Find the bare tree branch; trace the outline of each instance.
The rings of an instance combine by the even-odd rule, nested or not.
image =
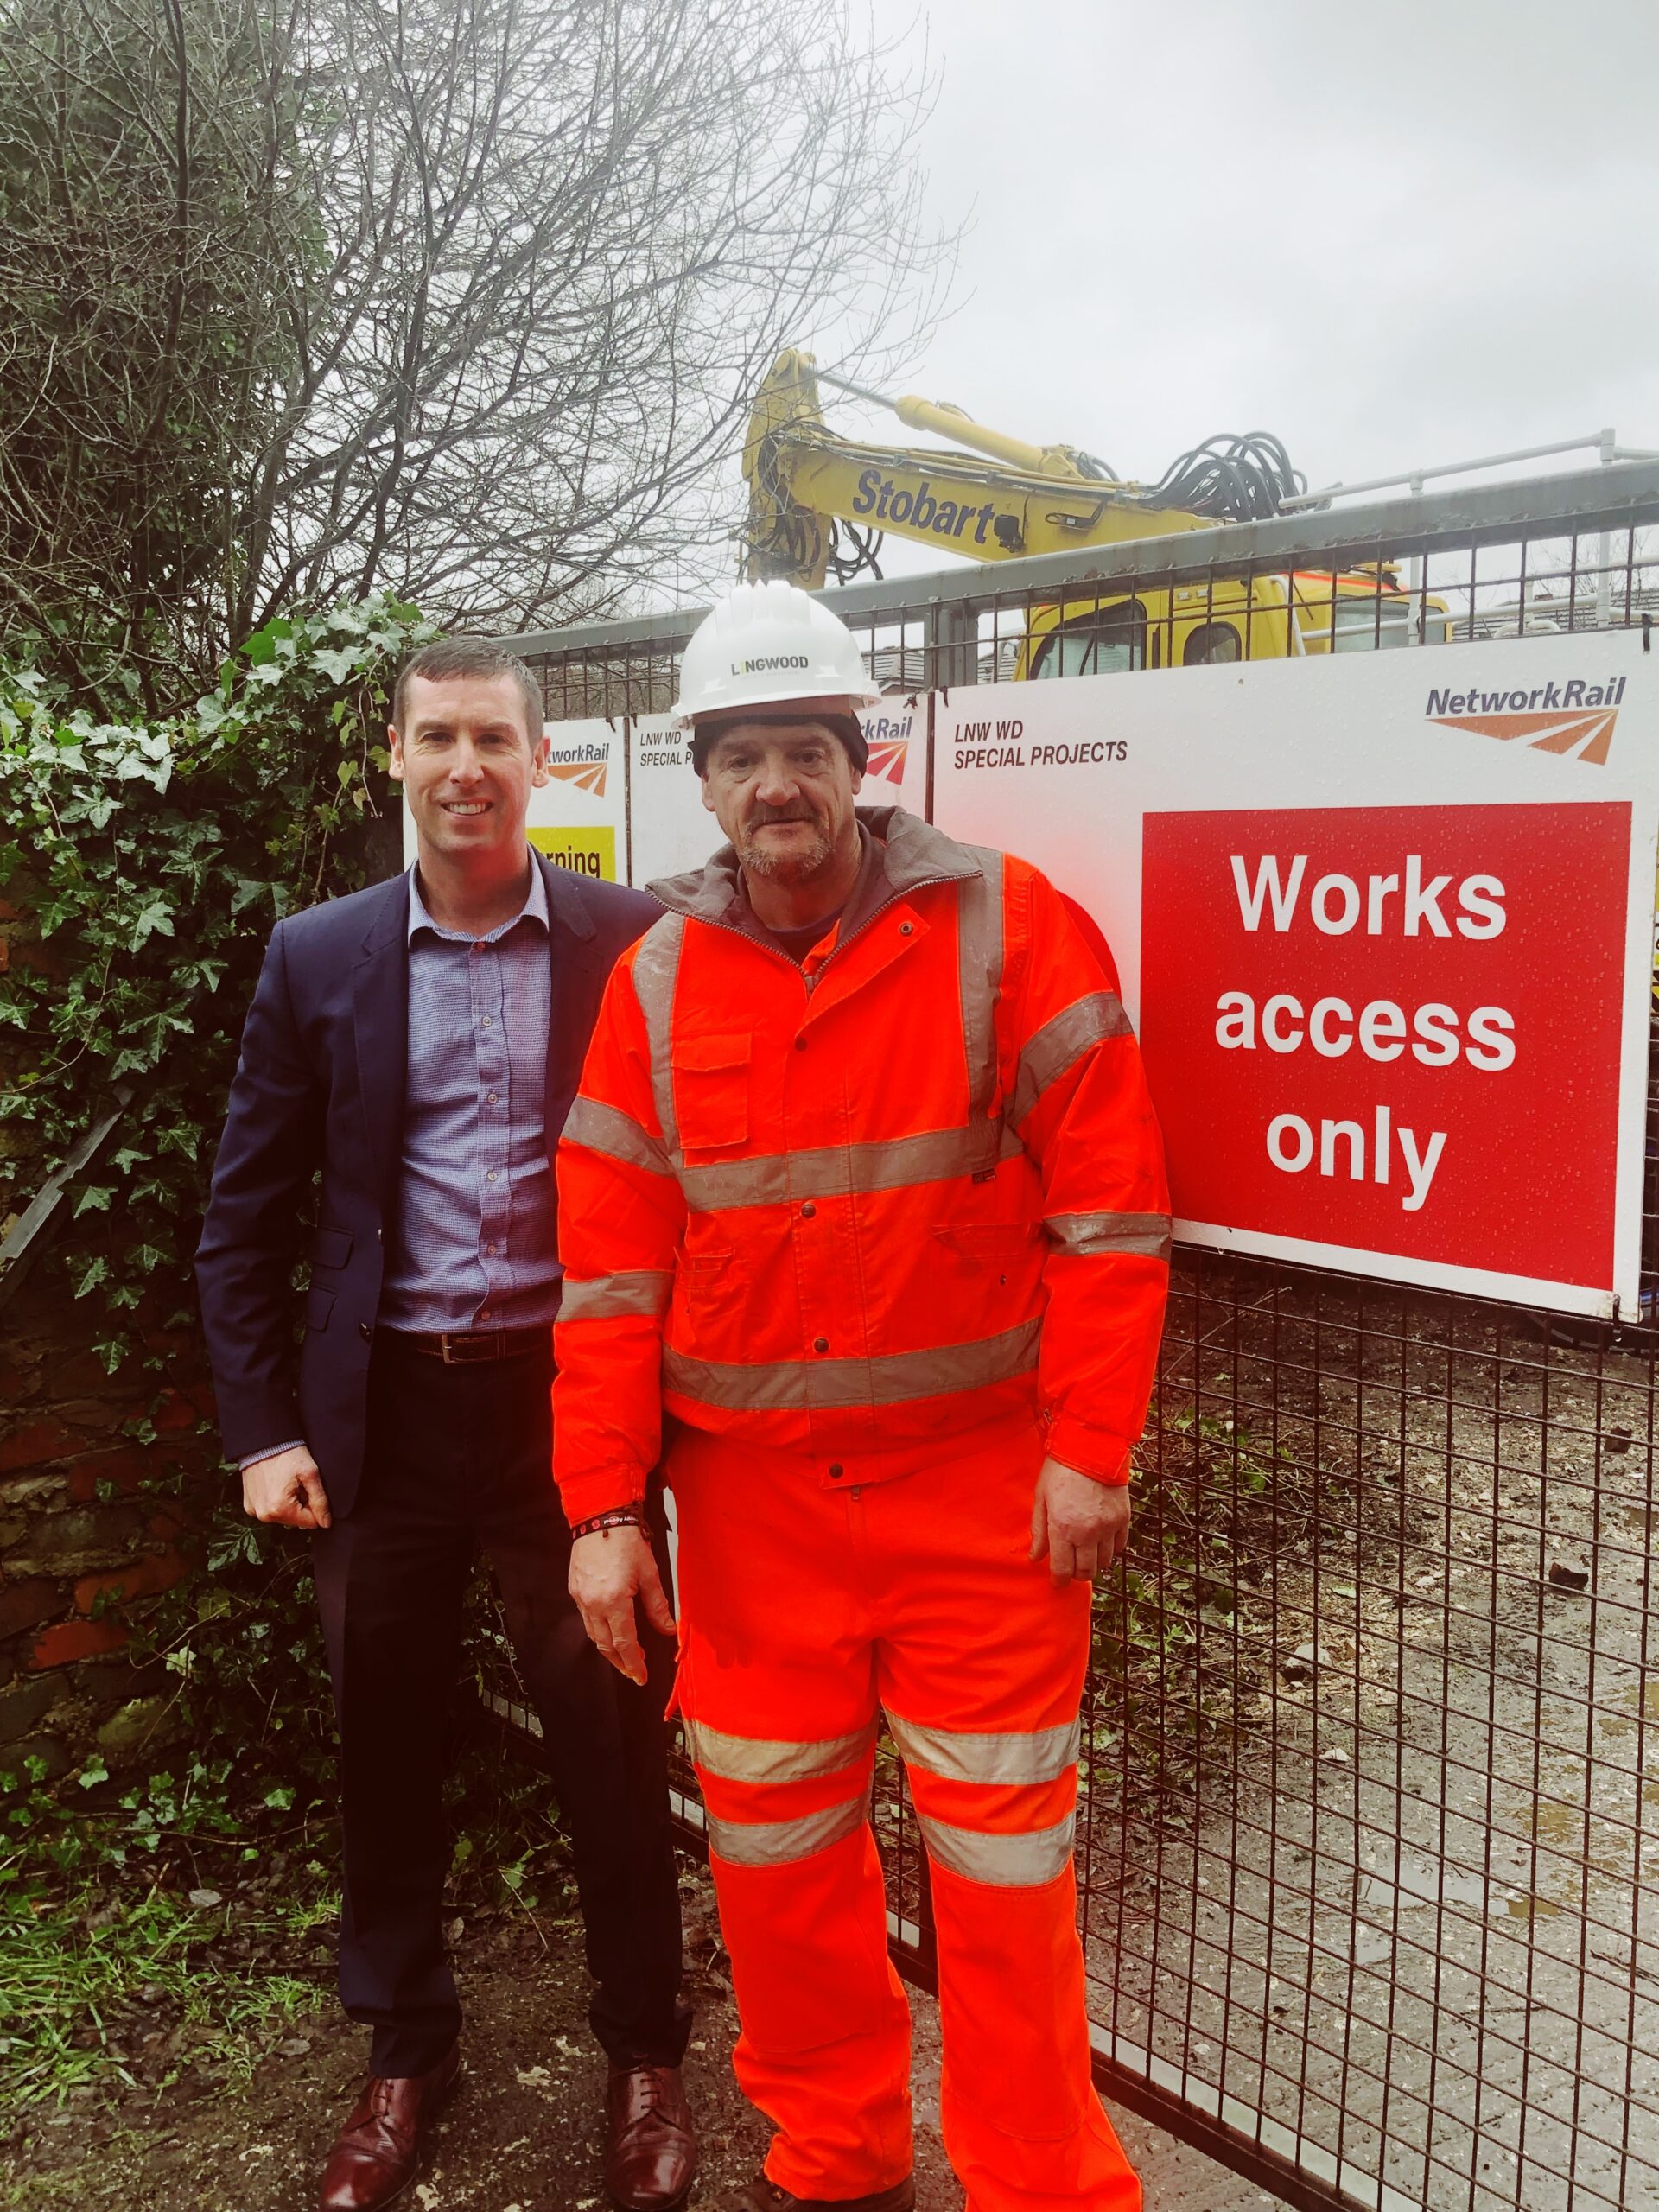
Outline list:
[[[782,344],[816,341],[866,375],[913,351],[938,309],[950,243],[924,233],[912,145],[930,92],[832,0],[0,0],[0,600],[32,628],[48,610],[61,664],[107,696],[126,667],[153,690],[169,668],[211,676],[224,652],[282,608],[384,587],[451,622],[518,627],[614,606],[676,563],[727,572],[740,501],[734,459],[753,389]]]

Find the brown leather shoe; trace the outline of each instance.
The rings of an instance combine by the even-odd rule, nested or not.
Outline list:
[[[604,2183],[613,2202],[626,2212],[669,2212],[686,2198],[696,2175],[699,2156],[679,2067],[639,2065],[611,2068],[607,2091],[608,2122]]]
[[[915,2191],[913,2177],[909,2177],[885,2190],[846,2200],[802,2199],[764,2177],[744,2190],[721,2196],[719,2212],[914,2212]]]
[[[374,2212],[399,2196],[417,2176],[422,2141],[435,2116],[460,2085],[462,2071],[458,2045],[453,2045],[444,2058],[428,2073],[410,2077],[371,2077],[332,2148],[322,2177],[319,2212]]]

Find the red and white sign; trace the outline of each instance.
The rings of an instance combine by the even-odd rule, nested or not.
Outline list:
[[[1656,852],[1659,841],[1659,688],[1635,634],[1517,641],[957,691],[935,702],[935,818],[951,833],[1023,853],[1092,911],[1114,945],[1167,1143],[1179,1237],[1590,1313],[1637,1311]]]
[[[1170,1155],[1173,1205],[1183,1220],[1453,1266],[1478,1252],[1483,1267],[1515,1277],[1599,1289],[1612,1283],[1624,910],[1631,806],[1616,802],[1577,805],[1370,808],[1149,813],[1144,822],[1140,1031]]]

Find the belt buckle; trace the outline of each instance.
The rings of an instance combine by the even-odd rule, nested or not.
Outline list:
[[[444,1364],[469,1364],[469,1356],[463,1352],[452,1352],[452,1344],[460,1344],[467,1341],[466,1332],[444,1332],[440,1333],[441,1357]]]

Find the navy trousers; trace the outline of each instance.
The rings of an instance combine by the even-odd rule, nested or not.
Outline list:
[[[594,1989],[589,2023],[613,2064],[679,2064],[690,2018],[680,2001],[681,1934],[677,1873],[669,1822],[664,1712],[674,1665],[671,1645],[641,1624],[651,1679],[641,1689],[615,1673],[589,1643],[566,1588],[570,1541],[550,1474],[550,1349],[496,1363],[448,1366],[383,1331],[375,1338],[370,1379],[368,1450],[360,1493],[348,1517],[313,1538],[315,1572],[340,1729],[345,1880],[340,1961],[340,1997],[349,2017],[372,2026],[372,2072],[410,2075],[435,2066],[459,2030],[461,2010],[442,1941],[441,1904],[451,1846],[442,1802],[466,1586],[480,1551],[493,1567],[519,1672],[542,1722],[563,1821],[569,1834]],[[655,1539],[666,1586],[666,1549]]]

